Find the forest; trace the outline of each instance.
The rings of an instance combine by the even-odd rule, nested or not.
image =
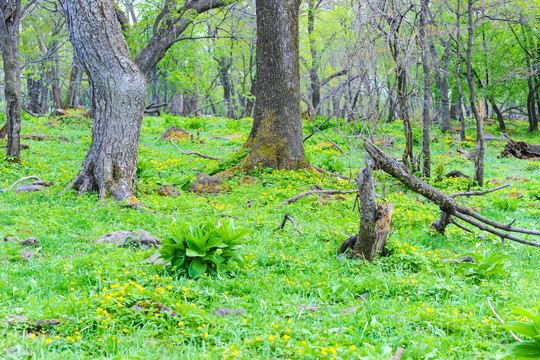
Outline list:
[[[0,240],[0,359],[540,359],[540,133],[540,0],[0,0]]]

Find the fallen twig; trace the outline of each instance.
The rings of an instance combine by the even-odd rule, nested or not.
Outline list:
[[[204,158],[212,160],[221,161],[225,161],[222,159],[217,157],[213,157],[205,154],[203,154],[196,152],[185,152],[178,147],[174,142],[172,138],[171,137],[170,142],[184,155],[195,155]]]
[[[333,195],[342,194],[353,194],[358,193],[358,190],[314,190],[310,191],[304,192],[303,193],[296,195],[280,204],[280,206],[292,204],[302,198],[306,197],[310,195],[317,194]]]
[[[506,323],[503,320],[496,312],[490,301],[490,298],[487,298],[487,301],[491,310],[493,313],[502,324]],[[520,342],[523,342],[523,340],[516,336],[513,332],[509,330],[509,331],[513,338]]]
[[[295,220],[286,213],[280,225],[276,230],[276,231],[284,229],[285,226],[287,221],[290,221],[292,224],[294,231],[296,231],[302,235],[305,236],[305,234],[304,234],[299,230],[297,228]]]
[[[328,174],[333,177],[338,178],[349,181],[350,179],[350,178],[344,175],[336,173],[331,173],[331,172],[321,168],[314,165],[311,165],[313,169],[314,169],[319,172],[324,174]]]
[[[4,193],[9,191],[22,182],[23,182],[27,180],[34,180],[41,181],[41,179],[35,176],[28,176],[30,177],[25,177],[18,180],[9,187],[5,189],[0,190],[0,192]]]

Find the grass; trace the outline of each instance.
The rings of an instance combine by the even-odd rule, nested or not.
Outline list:
[[[511,305],[530,308],[537,304],[540,281],[538,249],[507,242],[504,249],[507,271],[498,275],[471,275],[466,269],[441,261],[471,253],[492,253],[500,248],[500,240],[488,234],[483,239],[450,226],[446,236],[431,233],[429,224],[439,216],[438,209],[378,171],[377,182],[385,184],[386,198],[396,206],[388,248],[391,255],[371,263],[346,260],[335,255],[341,243],[358,229],[359,213],[351,211],[354,197],[323,203],[316,197],[305,198],[287,207],[278,204],[317,183],[328,189],[353,189],[350,183],[314,173],[261,169],[250,174],[258,179],[256,185],[240,185],[240,175],[227,180],[233,191],[218,196],[200,197],[183,190],[178,198],[162,198],[153,191],[167,177],[181,186],[191,182],[197,170],[210,172],[218,166],[215,161],[182,155],[169,143],[157,140],[168,126],[177,125],[195,133],[198,128],[205,145],[187,140],[177,142],[182,149],[232,159],[248,135],[251,121],[207,118],[188,119],[166,116],[158,118],[145,118],[141,138],[138,198],[156,213],[134,211],[120,207],[111,200],[99,202],[95,193],[77,197],[74,192],[57,195],[76,175],[91,139],[90,121],[79,118],[53,126],[44,126],[46,119],[24,118],[23,132],[67,136],[75,141],[25,141],[31,148],[24,151],[22,167],[0,162],[0,188],[5,188],[22,176],[37,175],[56,184],[47,192],[27,194],[0,194],[0,236],[37,237],[40,241],[39,256],[29,261],[21,260],[19,248],[12,243],[0,243],[0,320],[13,313],[33,319],[72,318],[69,322],[40,333],[30,333],[1,324],[0,350],[15,347],[16,351],[0,355],[9,358],[60,359],[386,359],[402,345],[406,348],[404,359],[491,359],[503,357],[505,345],[514,342],[488,308],[487,297],[505,321],[516,319],[507,308]],[[161,266],[148,266],[142,261],[153,252],[94,245],[98,237],[111,231],[144,229],[163,238],[173,222],[217,221],[223,216],[233,216],[238,226],[255,230],[243,254],[248,265],[244,270],[233,266],[192,281]],[[503,142],[488,142],[485,177],[514,183],[512,187],[482,197],[466,199],[467,206],[481,208],[482,214],[502,222],[515,220],[520,227],[538,228],[540,188],[540,162],[496,158],[504,146]],[[325,133],[352,155],[348,160],[319,134],[304,144],[311,162],[354,173],[363,157],[356,139],[341,137],[330,128]],[[440,174],[456,169],[472,175],[473,164],[456,154],[451,135],[442,135],[434,128],[433,167]],[[400,122],[383,125],[379,132],[395,138],[395,147],[386,150],[399,157],[404,144]],[[181,316],[173,319],[158,311],[136,312],[128,307],[143,300],[147,303],[163,303]],[[469,183],[464,179],[438,180],[436,174],[430,182],[447,192],[464,191]],[[291,230],[275,231],[285,212],[294,218],[305,237]],[[246,309],[242,316],[218,317],[212,312],[221,307]],[[520,122],[512,137],[538,143],[538,136],[525,133],[526,124]],[[503,199],[504,193],[523,192],[517,207]],[[319,312],[299,309],[300,304],[321,307]],[[459,146],[474,148],[474,137]],[[342,315],[343,310],[356,306],[359,310]],[[231,139],[220,138],[229,135],[242,135]]]

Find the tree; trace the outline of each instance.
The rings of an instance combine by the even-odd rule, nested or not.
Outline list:
[[[301,110],[299,48],[299,12],[300,0],[256,0],[257,20],[257,53],[256,60],[257,68],[256,72],[257,84],[253,126],[248,139],[244,146],[251,150],[242,164],[247,169],[260,165],[277,169],[297,169],[307,166],[303,145],[302,133]]]
[[[227,1],[195,0],[184,3],[183,7],[177,8],[174,0],[167,0],[154,23],[154,34],[148,43],[134,61],[131,56],[112,0],[97,0],[90,2],[82,0],[59,0],[64,10],[71,41],[79,62],[84,68],[88,76],[92,91],[92,115],[94,120],[92,143],[81,168],[71,187],[81,193],[92,191],[98,191],[100,199],[110,195],[119,200],[126,200],[136,203],[134,196],[134,186],[138,154],[138,145],[144,110],[146,91],[145,77],[149,76],[155,66],[164,56],[166,52],[179,38],[181,34],[194,20],[198,13],[224,5]]]
[[[20,72],[19,35],[19,31],[21,15],[21,0],[12,1],[4,0],[0,0],[0,9],[2,17],[0,20],[0,44],[4,69],[5,85],[4,89],[5,95],[6,105],[7,125],[6,130],[8,138],[6,160],[10,162],[17,163],[21,163],[20,150],[21,122],[21,95]]]
[[[466,62],[467,80],[470,91],[470,105],[476,121],[476,133],[477,137],[476,141],[475,162],[475,174],[474,178],[480,186],[483,186],[484,170],[485,143],[484,132],[483,119],[479,116],[476,105],[476,94],[475,85],[472,68],[472,45],[474,32],[473,9],[474,0],[468,0],[467,17],[468,15],[468,33],[466,54],[467,56]]]
[[[145,77],[130,57],[129,50],[116,16],[113,4],[108,0],[98,0],[90,2],[82,0],[60,0],[64,10],[71,41],[79,62],[84,68],[88,76],[92,91],[92,113],[94,121],[92,132],[92,143],[84,161],[81,170],[71,186],[80,193],[97,190],[100,198],[110,195],[120,200],[128,200],[133,193],[137,160],[137,151],[146,95],[146,84]]]

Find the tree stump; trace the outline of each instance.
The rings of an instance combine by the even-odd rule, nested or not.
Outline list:
[[[388,204],[376,203],[375,182],[373,175],[373,164],[368,161],[365,169],[361,172],[355,180],[358,186],[359,211],[361,215],[361,224],[357,235],[345,241],[340,250],[340,254],[346,251],[349,246],[353,250],[349,257],[363,258],[368,261],[372,261],[381,254],[386,244],[386,240],[391,229],[390,224],[394,207],[393,204]]]

